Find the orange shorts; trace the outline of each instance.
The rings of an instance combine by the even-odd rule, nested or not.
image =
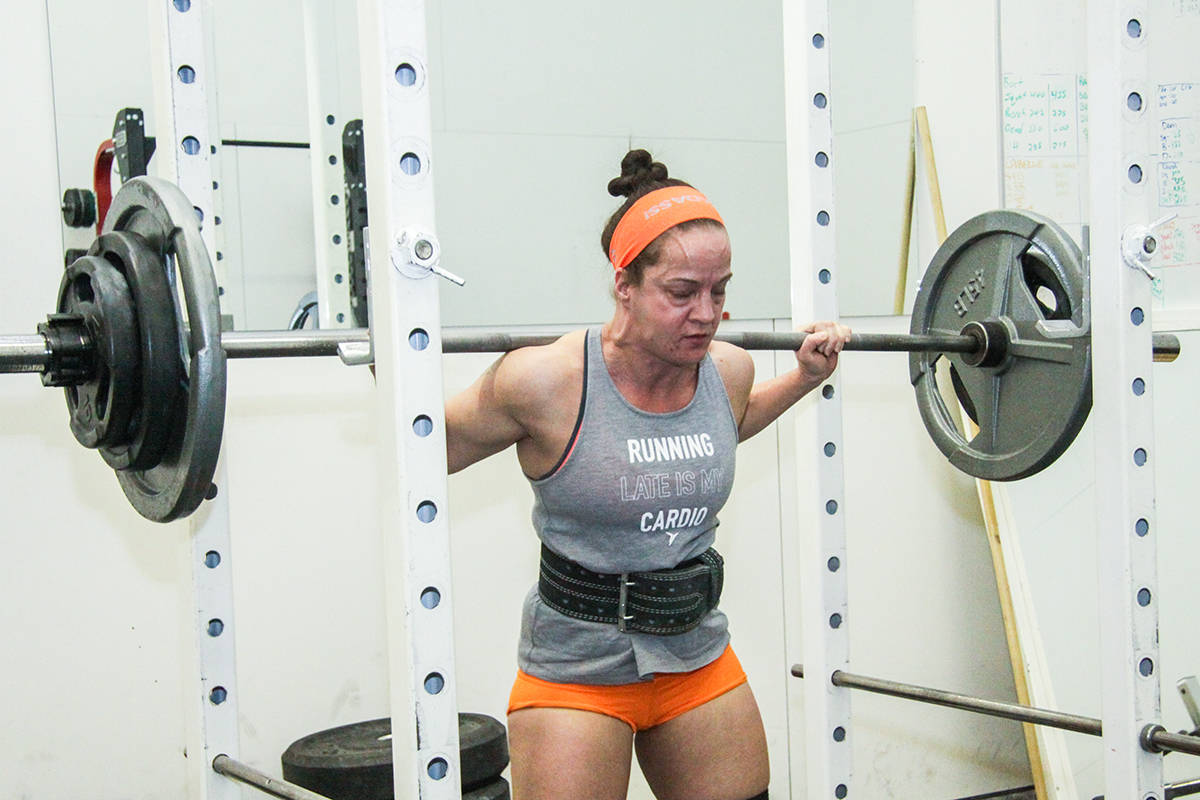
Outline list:
[[[687,673],[657,673],[652,680],[620,685],[593,685],[549,682],[529,675],[519,670],[510,697],[508,712],[529,708],[567,708],[595,712],[619,719],[628,724],[635,732],[659,725],[698,707],[746,682],[746,675],[732,648],[728,646],[720,657],[702,668]]]

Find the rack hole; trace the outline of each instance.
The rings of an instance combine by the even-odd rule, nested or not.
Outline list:
[[[828,166],[829,162],[829,157],[827,153],[820,151],[816,155],[814,160],[817,166],[824,168]]]
[[[417,507],[416,514],[418,519],[424,523],[430,523],[436,518],[437,512],[437,506],[431,501],[426,500],[421,502]]]
[[[422,329],[418,328],[411,331],[409,335],[409,341],[410,345],[414,350],[421,351],[425,350],[428,346],[430,341],[428,333]]]
[[[441,597],[440,591],[434,587],[427,587],[421,592],[420,599],[421,604],[427,609],[433,609],[440,605]]]
[[[833,515],[837,513],[838,507],[838,503],[833,499],[827,501],[825,505],[825,509],[828,515]]]
[[[822,389],[822,396],[826,399],[830,399],[834,396],[835,392],[833,385],[826,384]]]
[[[181,146],[185,153],[189,155],[195,155],[199,153],[201,148],[199,140],[195,137],[191,136],[186,136],[181,141]]]
[[[1148,458],[1146,450],[1143,448],[1137,448],[1134,452],[1133,459],[1136,466],[1144,466]]]
[[[834,613],[829,620],[830,627],[837,630],[841,626],[843,619],[841,615],[837,613]]]
[[[210,692],[210,701],[215,705],[219,705],[226,701],[228,694],[227,690],[221,686],[216,686]]]
[[[1141,377],[1135,378],[1132,384],[1132,391],[1135,396],[1142,396],[1145,392],[1145,382]]]
[[[180,12],[186,12],[190,9],[191,5],[191,0],[173,0],[173,4],[176,9]]]
[[[423,438],[428,436],[432,433],[433,427],[432,419],[426,415],[419,415],[414,419],[412,427],[414,432],[418,436]]]
[[[1130,317],[1132,322],[1135,326],[1140,326],[1144,321],[1145,316],[1142,308],[1138,307],[1134,307],[1131,311]]]
[[[1137,602],[1141,607],[1145,607],[1149,606],[1152,598],[1151,592],[1148,588],[1142,587],[1137,594]]]
[[[177,71],[177,74],[181,82],[185,84],[190,84],[194,83],[196,75],[194,68],[188,65],[181,65]]]
[[[823,93],[817,93],[813,98],[813,103],[816,108],[821,109],[825,109],[828,103],[827,96]]]
[[[216,551],[208,551],[205,556],[204,562],[206,567],[212,569],[217,567],[221,562],[221,555]]]
[[[444,778],[448,772],[448,762],[440,756],[431,760],[428,764],[427,771],[431,778],[435,780],[440,780]]]
[[[824,210],[818,212],[816,219],[817,223],[822,226],[827,226],[830,221],[830,216],[828,212]]]
[[[400,160],[400,168],[406,175],[413,176],[419,173],[422,166],[420,158],[415,154],[410,152],[403,155]]]
[[[413,86],[416,82],[417,74],[415,67],[408,63],[402,63],[395,69],[395,77],[398,83],[407,87]]]
[[[1141,95],[1136,92],[1131,92],[1127,97],[1127,107],[1132,111],[1136,112],[1142,110],[1143,103]]]
[[[445,688],[445,680],[441,674],[435,672],[429,674],[424,680],[424,687],[427,693],[431,695],[437,695]]]
[[[823,446],[823,451],[827,457],[832,457],[836,452],[836,446],[833,442],[828,442]]]
[[[1148,677],[1154,673],[1154,662],[1149,658],[1143,658],[1139,664],[1139,671],[1142,676]]]
[[[814,48],[820,49],[824,47],[825,43],[825,38],[822,34],[818,33],[813,35],[812,41]]]
[[[846,736],[846,732],[844,728],[839,726],[834,729],[833,734],[833,739],[837,742],[841,742],[845,740]]]
[[[215,637],[219,636],[223,633],[224,627],[223,621],[219,619],[213,619],[208,622],[207,628],[207,632],[210,637]]]
[[[1149,528],[1149,524],[1147,520],[1142,517],[1135,522],[1135,531],[1138,537],[1144,537],[1148,534]]]
[[[1143,171],[1139,164],[1131,164],[1128,170],[1128,176],[1131,183],[1137,184],[1141,182],[1143,178]]]
[[[826,269],[821,269],[818,274],[818,279],[822,284],[826,284],[830,283],[831,279],[831,274],[830,270]]]
[[[837,572],[840,567],[840,558],[836,557],[830,557],[827,563],[827,567],[830,572]]]
[[[1128,20],[1126,28],[1127,34],[1132,38],[1140,38],[1142,31],[1142,27],[1140,21],[1135,18]]]

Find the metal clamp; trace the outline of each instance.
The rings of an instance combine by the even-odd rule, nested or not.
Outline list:
[[[628,632],[628,622],[633,619],[633,615],[627,614],[628,589],[637,585],[635,581],[629,581],[629,573],[622,573],[619,578],[618,614],[617,625],[620,632]]]
[[[1123,258],[1126,264],[1132,268],[1139,269],[1151,279],[1156,280],[1156,275],[1150,271],[1148,265],[1157,249],[1158,243],[1155,231],[1173,221],[1179,215],[1172,213],[1148,225],[1131,225],[1123,232],[1121,245]]]
[[[393,265],[403,274],[412,278],[424,278],[431,274],[440,276],[460,286],[465,285],[465,280],[439,267],[440,255],[440,245],[436,237],[426,232],[415,229],[405,229],[398,236],[391,255]]]

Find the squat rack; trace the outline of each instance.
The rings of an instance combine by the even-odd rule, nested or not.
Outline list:
[[[420,732],[401,725],[393,740],[396,786],[427,797],[457,797],[458,758],[445,501],[445,446],[440,387],[442,342],[434,267],[438,250],[433,221],[429,107],[422,4],[364,0],[360,4],[365,124],[372,171],[376,213],[370,244],[380,265],[371,288],[383,442],[379,450],[385,495],[385,533],[387,574],[405,579],[387,582],[393,719],[416,718]],[[1111,442],[1097,448],[1098,521],[1104,557],[1105,723],[1108,784],[1114,796],[1156,797],[1162,786],[1161,761],[1138,746],[1145,727],[1159,715],[1155,604],[1135,602],[1144,590],[1154,596],[1152,524],[1153,482],[1145,457],[1152,433],[1148,391],[1130,395],[1134,376],[1149,383],[1149,286],[1120,260],[1128,227],[1145,222],[1144,199],[1116,190],[1122,178],[1110,171],[1144,139],[1146,119],[1121,116],[1122,87],[1145,81],[1145,53],[1139,25],[1110,0],[1090,4],[1093,116],[1106,131],[1093,133],[1092,228],[1096,268],[1116,270],[1111,279],[1092,283],[1097,350],[1097,426]],[[807,683],[811,797],[848,797],[850,787],[848,684],[831,679],[848,663],[845,527],[842,518],[841,416],[836,377],[823,388],[812,425],[797,426],[798,452],[819,442],[816,498],[802,496],[801,527],[812,532],[805,551],[806,661],[832,680]],[[793,272],[793,319],[836,317],[827,6],[784,3],[788,81],[792,249],[797,261],[815,265],[805,281]],[[237,738],[231,626],[232,602],[227,513],[221,499],[193,523],[191,561],[196,590],[199,712],[188,739],[203,742],[204,796],[227,797],[231,783],[215,780],[207,765],[225,774],[245,773],[236,762]],[[169,103],[165,140],[173,143],[175,178],[197,205],[201,219],[212,218],[210,120],[205,101],[205,55],[200,10],[187,0],[164,0],[169,70],[163,70]],[[213,225],[204,230],[211,255]]]

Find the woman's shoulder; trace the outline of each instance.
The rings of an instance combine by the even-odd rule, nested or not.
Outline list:
[[[547,398],[559,395],[566,389],[579,386],[584,364],[584,345],[586,331],[581,329],[567,333],[549,344],[522,348],[510,352],[500,361],[496,377],[501,389],[510,399],[518,404],[543,402]]]

